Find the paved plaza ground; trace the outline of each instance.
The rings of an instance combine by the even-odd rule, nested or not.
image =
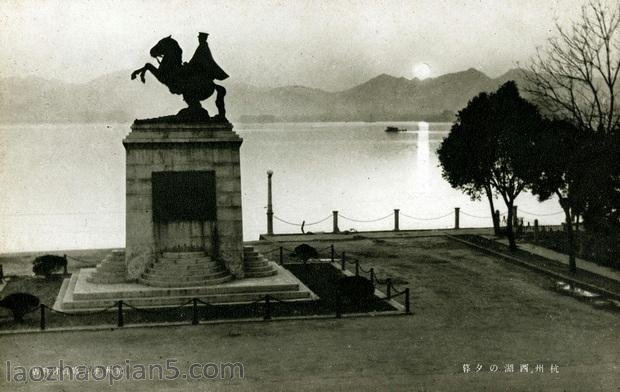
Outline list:
[[[433,235],[409,238],[367,239],[361,237],[336,243],[337,249],[362,260],[364,268],[374,266],[379,279],[390,277],[412,289],[414,316],[352,318],[324,320],[305,320],[193,326],[11,335],[0,336],[0,351],[16,366],[55,366],[61,358],[71,365],[107,365],[131,363],[161,364],[172,357],[183,374],[191,363],[241,362],[244,366],[244,378],[231,380],[117,381],[113,389],[141,391],[154,390],[316,390],[499,391],[616,391],[620,385],[619,313],[612,309],[597,309],[591,303],[557,293],[552,279],[480,252],[441,236]],[[8,383],[3,363],[0,390],[62,390],[67,391],[110,390],[107,381],[48,383]],[[512,364],[515,372],[505,372],[505,364]],[[464,374],[463,366],[467,364],[472,371]],[[521,366],[526,364],[529,372],[521,372]],[[543,365],[543,371],[535,371],[536,365]],[[551,373],[552,365],[557,366],[558,373]],[[313,243],[318,249],[327,243]],[[265,250],[274,246],[266,243]]]

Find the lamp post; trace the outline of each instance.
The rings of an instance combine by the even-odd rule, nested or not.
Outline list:
[[[272,169],[267,171],[268,181],[268,192],[267,215],[267,233],[271,235],[272,233],[273,235],[273,219],[272,196],[272,177],[273,173]]]

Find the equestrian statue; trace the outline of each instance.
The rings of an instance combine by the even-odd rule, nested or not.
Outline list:
[[[214,60],[207,42],[208,34],[200,32],[198,36],[199,44],[191,60],[187,63],[182,62],[182,50],[177,41],[169,36],[162,39],[150,50],[150,55],[160,63],[158,68],[149,63],[131,73],[132,81],[138,74],[143,84],[145,80],[145,74],[148,70],[156,77],[158,81],[167,86],[171,93],[182,95],[188,107],[181,110],[176,117],[180,119],[208,119],[215,121],[227,122],[224,100],[226,89],[222,86],[215,84],[213,80],[224,80],[229,76]],[[215,104],[218,110],[218,115],[211,119],[206,109],[202,108],[201,101],[210,97],[215,92],[216,94]]]

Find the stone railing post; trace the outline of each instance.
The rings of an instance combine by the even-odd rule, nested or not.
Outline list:
[[[455,216],[455,220],[454,227],[455,229],[459,229],[459,221],[460,209],[459,207],[455,207],[455,211],[454,212]]]
[[[45,305],[44,304],[40,304],[40,328],[41,330],[45,330],[46,328],[45,307]]]
[[[339,233],[338,222],[338,211],[332,211],[333,217],[333,233]]]
[[[399,209],[394,209],[394,231],[399,231]]]
[[[117,326],[119,327],[123,327],[124,325],[123,305],[123,301],[121,300],[117,302]]]
[[[409,314],[411,313],[410,306],[410,290],[411,289],[407,288],[405,290],[405,313]]]
[[[198,300],[197,298],[193,298],[192,301],[192,325],[198,325]]]

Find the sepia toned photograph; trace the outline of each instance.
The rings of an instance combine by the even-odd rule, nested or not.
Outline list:
[[[620,391],[620,4],[615,0],[220,0],[2,0],[0,8],[0,391],[413,391]]]

